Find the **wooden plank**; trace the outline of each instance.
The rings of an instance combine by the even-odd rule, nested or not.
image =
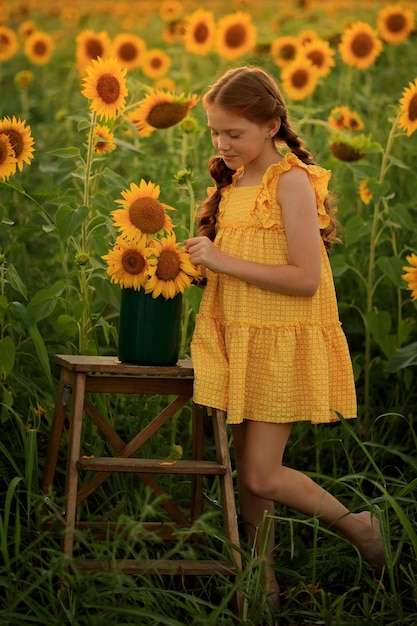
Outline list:
[[[203,560],[161,559],[151,559],[144,561],[137,561],[133,559],[122,559],[109,561],[96,559],[90,559],[78,560],[73,564],[79,569],[90,571],[108,571],[114,569],[121,571],[128,574],[143,574],[150,575],[154,574],[165,575],[193,575],[202,576],[216,574],[222,574],[226,576],[236,576],[236,570],[232,564],[228,561]]]
[[[188,460],[150,459],[132,458],[110,457],[94,457],[92,458],[81,458],[78,462],[78,468],[84,471],[126,472],[173,474],[206,475],[224,475],[226,471],[226,467],[224,464],[212,461],[202,460],[198,461]]]
[[[122,373],[138,375],[164,375],[177,377],[189,376],[193,377],[193,370],[191,360],[179,360],[175,366],[153,366],[130,364],[120,362],[116,356],[67,355],[59,354],[55,356],[55,362],[59,365],[69,370],[81,372],[90,372],[122,374]]]
[[[193,382],[191,378],[171,377],[164,376],[154,377],[124,376],[126,375],[88,375],[86,382],[86,393],[115,393],[124,394],[179,395],[187,395],[191,398],[193,391]]]

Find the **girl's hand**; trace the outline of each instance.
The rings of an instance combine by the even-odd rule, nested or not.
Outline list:
[[[195,265],[199,265],[207,268],[215,272],[219,272],[221,267],[221,260],[224,255],[213,243],[208,237],[195,237],[184,241],[185,248],[189,251],[191,262]]]

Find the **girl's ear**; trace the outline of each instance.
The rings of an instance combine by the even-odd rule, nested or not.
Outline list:
[[[273,137],[277,134],[280,128],[281,124],[281,118],[278,118],[270,121],[267,126],[270,136]]]

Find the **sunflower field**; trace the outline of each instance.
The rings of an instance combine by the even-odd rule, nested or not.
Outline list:
[[[46,0],[0,0],[0,625],[91,625],[107,623],[137,625],[266,625],[393,626],[417,623],[417,467],[416,457],[417,361],[417,6],[416,0],[229,0],[225,2],[182,0],[75,0],[62,4]],[[275,77],[283,92],[294,126],[319,165],[332,171],[331,190],[337,204],[342,238],[330,251],[341,320],[350,347],[358,395],[359,419],[319,428],[297,423],[287,450],[287,462],[314,477],[354,511],[369,509],[380,519],[388,564],[379,571],[366,564],[348,542],[327,528],[284,507],[277,507],[275,518],[276,572],[280,585],[280,604],[271,604],[262,583],[263,555],[241,540],[243,567],[235,579],[218,574],[205,577],[129,575],[110,566],[116,552],[144,560],[163,554],[164,546],[141,531],[141,523],[158,515],[160,502],[128,475],[112,476],[82,508],[84,519],[109,521],[127,528],[115,538],[88,541],[81,532],[76,537],[76,555],[99,554],[110,564],[107,570],[87,573],[62,555],[58,537],[63,513],[67,440],[62,439],[54,493],[41,493],[41,479],[54,410],[59,375],[55,354],[117,355],[121,287],[127,287],[170,298],[182,292],[180,358],[186,359],[201,296],[197,270],[191,264],[182,242],[195,232],[195,214],[211,183],[206,165],[213,151],[200,98],[215,78],[236,65],[261,65]],[[103,397],[101,407],[115,429],[131,437],[162,403],[162,398]],[[194,526],[210,555],[229,550],[222,529],[218,482],[206,480],[204,513]],[[158,454],[169,459],[187,458],[190,452],[190,406],[186,406],[156,442]],[[83,452],[92,456],[106,447],[95,427],[83,434]],[[179,506],[187,506],[187,489],[166,477],[163,486]],[[190,556],[190,549],[179,535],[169,554]],[[237,590],[243,599],[242,614],[237,618],[232,598]]]

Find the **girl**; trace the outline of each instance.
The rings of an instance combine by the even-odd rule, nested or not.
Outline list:
[[[336,224],[330,206],[327,188],[331,173],[316,165],[291,125],[282,95],[271,76],[260,67],[240,67],[228,71],[206,93],[203,100],[213,145],[218,154],[209,161],[209,171],[216,185],[203,205],[199,215],[199,235],[185,242],[193,263],[203,267],[207,281],[191,345],[191,355],[195,373],[194,402],[225,411],[232,430],[237,471],[240,512],[247,532],[253,537],[266,512],[273,516],[275,502],[291,507],[308,516],[315,516],[347,537],[370,563],[385,564],[385,555],[378,522],[369,512],[351,513],[345,506],[303,473],[283,465],[283,456],[293,423],[299,420],[321,423],[338,421],[338,413],[347,419],[356,417],[356,397],[350,357],[345,336],[340,325],[333,281],[327,251],[336,239]],[[266,579],[272,594],[278,595],[279,589],[271,566]],[[273,532],[268,560],[272,567]],[[279,151],[278,144],[286,144],[287,151]]]

